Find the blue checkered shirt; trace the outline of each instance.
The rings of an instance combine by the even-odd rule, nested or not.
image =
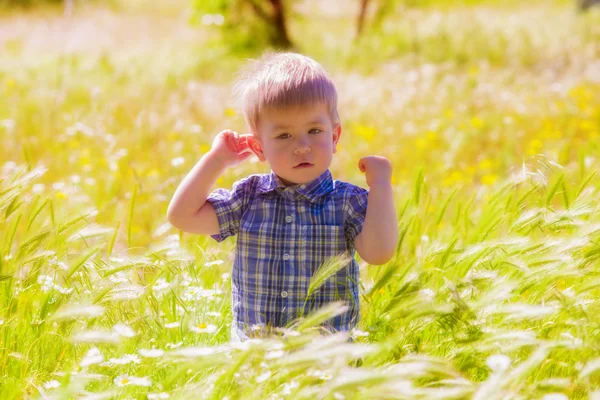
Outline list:
[[[231,190],[217,189],[211,193],[207,199],[215,209],[219,224],[220,233],[212,236],[215,240],[220,241],[237,234],[237,243],[232,273],[232,310],[233,316],[232,339],[246,339],[259,327],[284,327],[297,318],[336,300],[343,300],[348,306],[347,311],[324,324],[326,328],[337,330],[351,330],[359,320],[359,268],[355,259],[354,238],[360,233],[366,214],[368,191],[355,185],[333,179],[329,169],[316,179],[308,183],[285,186],[276,174],[254,174],[235,182]],[[318,268],[329,258],[345,253],[351,256],[351,261],[330,278],[307,299],[307,294],[311,278]]]

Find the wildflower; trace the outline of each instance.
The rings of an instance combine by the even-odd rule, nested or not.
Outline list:
[[[123,337],[132,337],[136,336],[136,332],[131,328],[128,326],[124,324],[119,323],[113,326],[113,331],[115,335]]]
[[[486,174],[481,177],[481,183],[487,186],[493,185],[498,179],[498,176],[493,174]]]
[[[271,351],[266,353],[265,355],[265,359],[269,360],[270,359],[275,359],[280,358],[286,353],[282,350],[274,350],[276,351]]]
[[[177,167],[183,164],[184,164],[185,160],[184,157],[178,157],[171,160],[171,163],[173,167]]]
[[[271,372],[270,371],[266,371],[266,372],[262,374],[255,378],[257,383],[261,383],[265,381],[271,376]]]
[[[150,358],[157,358],[162,356],[165,354],[164,350],[160,349],[141,349],[137,352],[143,357]]]
[[[117,365],[125,365],[131,363],[137,364],[141,363],[141,361],[140,357],[136,354],[125,354],[123,357],[119,358],[110,358],[109,363]]]
[[[220,265],[224,263],[224,261],[222,260],[213,260],[215,261],[208,262],[203,265],[207,267],[215,265]]]
[[[565,395],[561,393],[548,393],[543,396],[542,400],[568,400],[568,397]]]
[[[119,337],[110,332],[102,330],[98,330],[96,331],[83,331],[72,337],[72,340],[76,342],[93,343],[119,343]]]
[[[369,336],[369,333],[356,328],[354,328],[353,330],[352,328],[351,335],[353,337],[365,337]]]
[[[166,346],[167,348],[172,349],[180,347],[183,343],[184,342],[180,342],[176,343],[167,343]]]
[[[496,371],[501,372],[505,370],[509,367],[511,363],[511,359],[507,356],[502,354],[495,354],[497,355],[492,355],[487,358],[486,361],[487,366],[493,371],[496,372]]]
[[[206,315],[209,316],[217,317],[221,316],[221,313],[219,312],[214,312],[210,311],[212,312],[207,312]]]
[[[159,278],[152,287],[152,290],[155,296],[159,299],[161,299],[165,293],[169,290],[170,286],[170,285],[169,281],[168,283],[165,278]]]
[[[171,398],[169,394],[165,392],[160,392],[162,393],[148,393],[147,396],[148,400],[159,400]]]
[[[217,330],[217,326],[213,324],[210,324],[200,323],[198,324],[190,327],[190,330],[197,333],[212,333],[216,331]]]
[[[152,383],[149,377],[140,377],[130,376],[126,374],[118,376],[114,380],[114,385],[121,387],[128,385],[147,386],[151,386]]]
[[[171,329],[176,328],[180,326],[180,322],[177,321],[173,322],[164,324],[164,327],[168,329]]]
[[[97,364],[101,363],[104,359],[104,357],[100,351],[97,347],[92,347],[94,348],[89,349],[80,364],[81,367],[86,367],[90,365]]]
[[[60,382],[59,382],[56,380],[51,380],[43,384],[43,387],[47,390],[49,390],[57,388],[60,386]]]
[[[282,394],[287,395],[291,394],[292,390],[297,388],[299,387],[299,383],[295,381],[290,381],[292,382],[286,383],[283,385]]]

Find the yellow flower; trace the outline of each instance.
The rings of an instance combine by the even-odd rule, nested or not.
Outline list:
[[[210,151],[211,147],[210,145],[206,143],[201,143],[199,147],[199,152],[202,154],[208,153]]]
[[[454,116],[454,111],[450,109],[447,109],[444,114],[447,119],[452,119]]]
[[[364,139],[368,141],[372,140],[375,136],[376,134],[376,130],[373,126],[358,125],[356,128],[356,134]]]
[[[487,174],[483,176],[482,175],[481,181],[483,184],[488,186],[492,185],[497,181],[498,177],[497,175],[491,174]]]
[[[67,194],[61,191],[60,191],[56,193],[56,197],[60,199],[64,199],[68,197]]]
[[[543,144],[541,140],[537,139],[532,139],[529,143],[527,150],[527,154],[532,155],[533,155],[537,154],[540,149],[542,148]]]
[[[488,158],[484,159],[479,163],[479,168],[482,170],[488,170],[492,168],[492,163]]]
[[[438,138],[438,134],[436,132],[430,131],[426,133],[426,139],[430,141],[436,141]]]
[[[470,122],[473,127],[477,129],[483,127],[483,121],[481,118],[477,117],[473,117]]]
[[[4,81],[4,83],[7,89],[11,89],[15,87],[16,85],[16,81],[11,77],[6,77]]]
[[[232,117],[236,116],[236,110],[232,108],[226,108],[224,111],[225,115],[228,117]]]
[[[591,121],[587,120],[581,120],[579,123],[579,128],[584,131],[592,130],[595,128],[595,124]]]
[[[426,138],[421,137],[417,139],[415,143],[417,147],[417,148],[421,149],[425,149],[427,146],[427,142]]]
[[[465,172],[470,175],[474,175],[477,170],[477,169],[474,165],[470,165],[465,168]]]

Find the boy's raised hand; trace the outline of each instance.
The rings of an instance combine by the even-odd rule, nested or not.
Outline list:
[[[253,154],[248,144],[247,138],[252,135],[249,134],[241,135],[231,130],[224,130],[217,134],[213,141],[211,150],[209,151],[227,168],[237,166]]]
[[[365,173],[367,184],[369,187],[375,184],[390,184],[392,175],[392,164],[388,159],[382,156],[367,156],[360,159],[358,163],[358,166],[361,172]]]

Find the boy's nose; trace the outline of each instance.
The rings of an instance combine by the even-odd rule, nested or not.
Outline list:
[[[296,147],[295,152],[297,154],[305,154],[309,152],[310,152],[310,148],[308,145],[300,144]]]

